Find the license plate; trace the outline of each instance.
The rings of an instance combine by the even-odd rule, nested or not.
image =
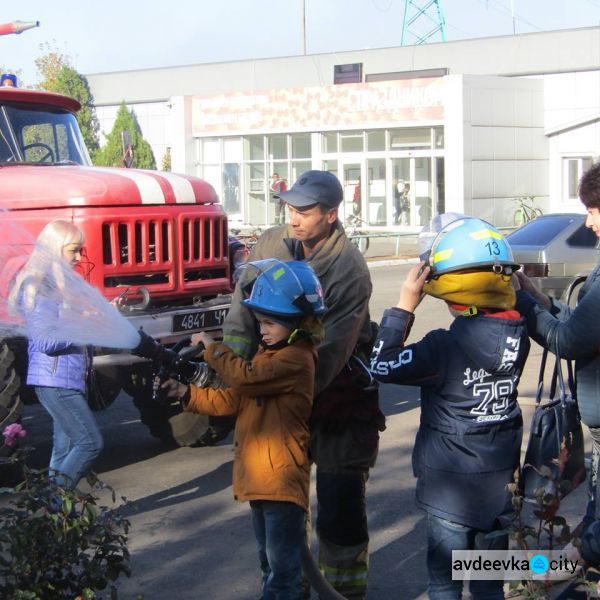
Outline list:
[[[181,313],[173,316],[173,320],[172,329],[173,333],[182,332],[190,332],[204,329],[220,327],[223,323],[228,312],[228,308],[219,308],[217,309],[211,309],[200,311],[190,311],[185,313]]]

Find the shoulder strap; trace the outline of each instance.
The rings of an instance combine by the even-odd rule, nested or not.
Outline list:
[[[540,405],[543,393],[544,385],[544,377],[548,354],[548,349],[544,346],[542,354],[538,379],[535,402],[536,407]]]
[[[557,387],[560,394],[561,403],[564,403],[567,396],[566,387],[562,366],[562,360],[560,356],[558,337],[558,330],[555,328],[555,362],[550,384],[550,388],[548,397],[552,399],[556,396]],[[544,375],[549,351],[547,347],[544,347],[541,360],[536,397],[536,407],[541,403],[544,386]],[[571,397],[576,400],[576,387],[573,372],[572,360],[566,360],[567,368],[567,381]]]
[[[556,329],[555,340],[556,361],[555,370],[557,375],[559,387],[560,396],[561,404],[565,404],[567,396],[566,387],[562,367],[562,361],[560,357],[559,345],[558,336],[558,332]]]

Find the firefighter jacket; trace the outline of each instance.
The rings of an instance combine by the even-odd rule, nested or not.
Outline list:
[[[368,305],[372,289],[370,275],[365,261],[358,248],[347,239],[341,222],[337,221],[333,227],[332,233],[325,243],[308,261],[318,277],[323,289],[326,312],[323,316],[325,339],[318,348],[318,360],[315,394],[327,387],[340,372],[354,351],[358,343],[366,343],[371,337],[371,332]],[[258,346],[259,337],[252,314],[240,303],[244,296],[244,285],[257,274],[250,269],[241,276],[233,296],[230,310],[223,326],[224,342],[240,356],[250,360]],[[294,238],[291,226],[286,225],[270,228],[262,234],[249,257],[251,261],[272,258],[284,260],[304,260],[301,244]]]
[[[456,318],[448,330],[434,330],[417,343],[405,345],[414,318],[413,314],[397,308],[392,308],[385,311],[371,358],[371,371],[379,381],[421,387],[421,411],[420,424],[413,452],[413,470],[417,480],[417,504],[429,513],[450,521],[485,531],[493,530],[496,521],[509,511],[510,497],[506,489],[519,462],[522,433],[522,417],[517,401],[517,386],[530,348],[524,321],[516,311]]]
[[[550,312],[539,306],[527,292],[520,289],[517,293],[517,307],[527,319],[528,330],[535,341],[555,354],[557,337],[561,357],[575,360],[577,398],[582,421],[590,427],[600,427],[600,341],[600,320],[597,315],[600,304],[600,262],[587,278],[578,295],[578,303],[575,309],[551,297],[552,306]]]
[[[205,351],[205,359],[230,387],[224,389],[190,387],[190,399],[185,410],[216,416],[237,415],[234,437],[233,492],[237,501],[264,500],[293,502],[308,511],[309,477],[308,445],[309,441],[308,421],[313,400],[316,351],[312,343],[304,338],[277,350],[261,349],[251,362],[247,362],[222,343],[211,344]]]

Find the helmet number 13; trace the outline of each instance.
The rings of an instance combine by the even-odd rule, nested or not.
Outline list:
[[[493,240],[485,244],[486,248],[487,248],[490,255],[494,255],[496,256],[500,255],[500,249],[498,244],[497,241]]]

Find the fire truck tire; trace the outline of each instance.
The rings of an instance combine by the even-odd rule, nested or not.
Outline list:
[[[22,380],[20,370],[18,367],[18,358],[12,348],[6,340],[0,339],[0,431],[10,424],[18,421],[21,417],[23,406],[23,400],[21,397],[21,384]]]
[[[166,444],[176,444],[180,446],[190,446],[196,443],[208,427],[208,417],[201,415],[182,411],[179,403],[175,403],[166,405],[153,401],[149,394],[133,396],[133,401],[140,413],[140,420],[148,429],[151,435],[159,439]]]

